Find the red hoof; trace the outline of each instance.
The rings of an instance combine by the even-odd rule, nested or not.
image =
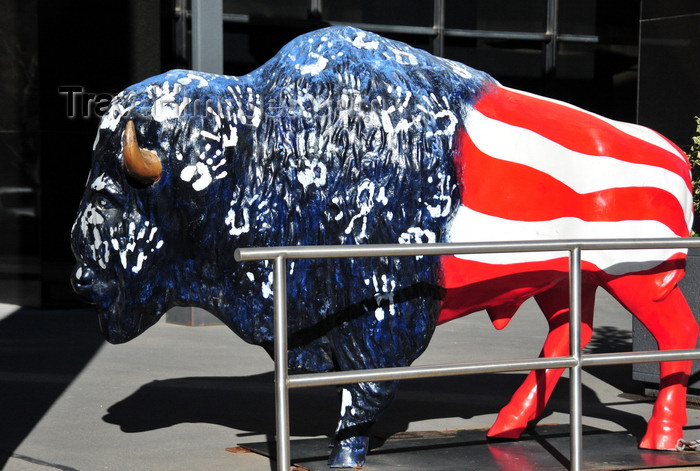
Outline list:
[[[681,426],[667,423],[659,423],[652,418],[649,422],[646,433],[640,443],[639,447],[643,449],[673,451],[675,451],[678,440],[683,438],[683,431]]]
[[[487,437],[492,438],[519,439],[526,427],[528,422],[523,423],[522,417],[513,416],[513,415],[506,416],[500,412],[493,426],[492,426],[487,433]]]

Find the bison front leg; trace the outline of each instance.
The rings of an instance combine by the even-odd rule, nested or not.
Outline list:
[[[391,401],[397,388],[398,382],[383,382],[379,383],[362,383],[346,386],[342,391],[341,417],[336,432],[333,444],[333,448],[329,458],[329,466],[335,468],[356,468],[364,465],[369,446],[370,433],[378,417],[385,409]]]
[[[496,420],[487,433],[487,437],[516,439],[520,437],[530,421],[534,420],[542,414],[558,380],[564,369],[548,369],[544,370],[531,371],[523,383],[514,394],[510,401],[499,413]],[[535,297],[548,322],[549,331],[539,357],[568,356],[570,347],[569,300],[568,283],[565,283]],[[596,286],[584,285],[582,289],[582,317],[581,340],[583,347],[589,342],[592,336],[592,327]]]

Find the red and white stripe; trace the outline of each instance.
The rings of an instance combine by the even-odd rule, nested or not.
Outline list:
[[[474,105],[458,138],[455,159],[460,185],[462,202],[449,229],[449,241],[458,242],[572,239],[686,237],[692,223],[692,198],[689,167],[684,153],[661,135],[644,127],[610,120],[565,103],[502,87],[494,87]],[[582,257],[587,267],[615,275],[652,268],[672,258],[683,257],[685,251],[676,249],[584,251]],[[459,260],[496,265],[511,265],[512,273],[520,270],[516,264],[545,262],[566,257],[565,253],[539,252],[534,253],[458,255]],[[457,282],[453,274],[447,273],[447,278]]]

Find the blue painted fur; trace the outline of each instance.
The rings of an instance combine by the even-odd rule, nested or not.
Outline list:
[[[127,341],[145,330],[173,305],[201,306],[217,316],[246,341],[272,350],[271,266],[267,263],[236,263],[233,258],[235,248],[260,246],[440,242],[459,199],[452,154],[455,138],[471,103],[494,81],[486,74],[355,28],[333,27],[298,37],[258,70],[240,78],[177,70],[153,77],[124,90],[115,98],[99,129],[88,184],[73,231],[73,249],[78,260],[74,277],[75,289],[96,304],[106,338],[114,343]],[[289,262],[289,368],[296,370],[324,371],[409,365],[424,351],[434,330],[439,310],[438,264],[436,258],[407,257],[394,259],[308,260]],[[396,383],[367,383],[345,387],[352,400],[342,412],[330,464],[339,467],[363,464],[370,427],[393,396]],[[127,120],[134,120],[140,147],[156,152],[163,165],[162,178],[150,186],[135,184],[122,171],[122,133]]]

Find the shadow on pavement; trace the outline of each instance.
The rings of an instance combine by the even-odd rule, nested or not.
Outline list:
[[[0,470],[17,448],[33,429],[49,409],[98,351],[103,342],[93,310],[44,310],[21,308],[0,321],[0,388],[2,399],[0,403]]]
[[[134,433],[150,431],[185,423],[208,423],[244,431],[243,435],[266,435],[270,441],[275,434],[273,373],[244,377],[192,377],[155,381],[145,385],[128,397],[110,407],[102,420],[119,426],[123,432]],[[479,415],[498,412],[524,379],[525,374],[492,374],[404,381],[400,386],[396,397],[385,414],[380,419],[374,434],[384,438],[407,430],[410,423],[433,419],[461,417],[465,419]],[[330,436],[335,428],[340,402],[335,387],[290,390],[290,411],[291,435],[297,437]],[[594,391],[584,386],[583,397],[586,415],[610,420],[639,438],[643,434],[646,424],[643,417],[609,408],[599,401]],[[568,413],[568,379],[562,378],[547,409]]]
[[[592,339],[583,351],[586,354],[618,353],[627,352],[632,352],[633,348],[632,343],[633,334],[631,330],[620,329],[612,326],[602,326],[594,328]],[[632,371],[633,365],[629,364],[627,365],[613,365],[607,366],[587,367],[586,371],[614,387],[626,393],[642,395],[644,392],[644,384],[634,380]]]
[[[229,377],[186,377],[155,381],[143,385],[134,393],[111,406],[103,418],[105,422],[116,425],[125,433],[140,433],[169,427],[184,423],[207,423],[242,431],[237,438],[264,435],[269,444],[274,443],[275,430],[273,373],[266,373],[249,376]],[[381,417],[375,432],[380,441],[408,430],[410,424],[426,420],[464,418],[464,428],[470,427],[467,419],[477,416],[497,413],[525,378],[525,373],[477,375],[446,378],[431,378],[402,382],[396,397],[385,414]],[[291,435],[295,437],[331,436],[335,428],[340,401],[335,387],[290,390],[290,411]],[[645,418],[637,414],[619,410],[603,403],[595,391],[584,384],[583,393],[584,416],[602,419],[618,425],[638,442],[646,428]],[[610,327],[596,329],[593,340],[587,349],[587,353],[601,353],[631,350],[631,332]],[[631,379],[631,365],[615,365],[586,370],[624,393],[637,393],[642,386]],[[561,378],[544,415],[554,411],[569,414],[569,379]]]
[[[154,381],[144,385],[130,396],[111,406],[102,420],[117,425],[126,433],[135,433],[161,429],[184,423],[208,423],[245,431],[246,435],[267,434],[274,437],[275,421],[274,379],[272,372],[244,377],[191,377]],[[335,426],[336,416],[340,408],[335,388],[325,388],[290,391],[291,435],[316,436],[332,432]]]

